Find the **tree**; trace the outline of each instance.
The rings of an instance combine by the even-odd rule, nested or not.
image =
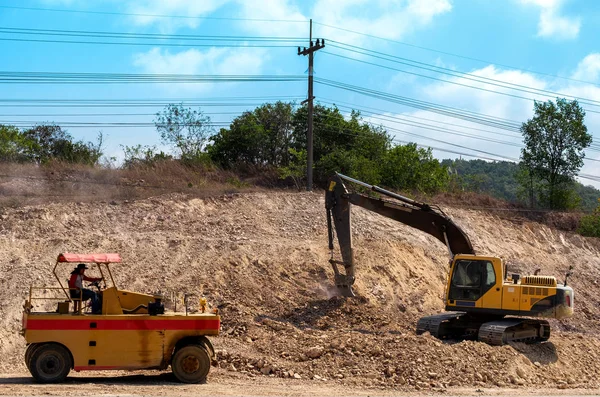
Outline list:
[[[587,131],[584,121],[585,113],[576,100],[572,101],[558,98],[555,103],[551,101],[545,102],[534,102],[534,117],[521,125],[521,130],[525,145],[521,154],[521,165],[540,183],[539,198],[541,203],[548,208],[557,209],[563,209],[573,207],[574,193],[574,178],[581,167],[585,156],[584,149],[590,146],[593,138]]]
[[[372,160],[362,155],[356,151],[339,149],[330,152],[320,158],[316,164],[315,171],[316,181],[323,182],[337,171],[346,175],[360,180],[370,184],[379,184],[381,180],[381,163]]]
[[[211,137],[212,144],[208,146],[207,151],[212,160],[223,167],[230,168],[238,164],[244,163],[256,166],[265,166],[284,167],[289,165],[292,134],[292,119],[293,109],[290,103],[277,102],[273,104],[265,104],[258,107],[254,110],[245,112],[233,120],[229,128],[222,128],[219,133]]]
[[[26,162],[30,160],[28,154],[30,148],[32,143],[21,132],[17,127],[6,125],[0,125],[0,162]]]
[[[381,178],[381,165],[390,146],[391,139],[383,128],[370,125],[363,121],[359,112],[353,111],[347,120],[337,107],[331,108],[316,104],[313,115],[314,121],[313,152],[315,182],[324,182],[333,172],[337,171],[372,184],[378,184]],[[307,106],[299,108],[295,113],[293,120],[294,129],[293,134],[293,145],[296,150],[306,151],[307,113]]]
[[[426,193],[433,193],[447,188],[449,180],[449,175],[446,166],[442,166],[437,159],[433,158],[431,149],[417,148],[417,144],[412,143],[405,145],[397,145],[387,152],[382,167],[382,184],[393,189],[414,190],[420,191]]]
[[[172,146],[183,161],[191,162],[195,162],[201,159],[204,147],[209,138],[214,132],[211,125],[211,120],[209,116],[205,116],[201,111],[192,110],[191,108],[184,108],[182,104],[168,104],[162,112],[156,113],[155,126],[161,137],[163,143]]]
[[[288,166],[280,167],[278,170],[280,179],[291,178],[299,191],[304,184],[300,183],[305,179],[306,175],[307,161],[307,153],[305,150],[297,151],[291,147],[289,151],[292,158]]]
[[[265,161],[277,167],[288,165],[290,158],[290,151],[292,136],[292,123],[293,107],[291,103],[286,103],[279,101],[274,104],[265,104],[255,109],[253,113],[258,123],[262,126],[266,139],[266,144],[264,152]]]
[[[58,125],[48,124],[43,124],[41,125],[37,125],[23,132],[24,136],[28,138],[32,143],[30,150],[30,155],[34,162],[41,163],[47,163],[50,159],[58,157],[66,157],[66,153],[62,153],[67,149],[68,143],[72,142],[72,137]]]
[[[515,178],[518,184],[517,195],[518,199],[522,202],[526,203],[531,208],[535,208],[538,198],[538,192],[540,191],[541,185],[537,178],[535,178],[533,173],[522,164],[518,165],[518,170],[515,174]]]
[[[103,133],[99,133],[96,145],[90,142],[86,143],[79,141],[73,141],[73,137],[59,126],[52,124],[42,124],[21,132],[28,142],[27,155],[30,161],[38,163],[46,163],[52,160],[58,160],[73,163],[92,165],[97,164],[102,154]]]

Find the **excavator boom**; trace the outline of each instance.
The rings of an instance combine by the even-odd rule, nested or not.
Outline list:
[[[354,269],[351,232],[350,204],[354,204],[432,235],[447,246],[450,257],[459,254],[475,254],[472,245],[468,237],[442,210],[386,190],[374,185],[370,185],[344,175],[337,173],[329,178],[326,194],[326,206],[328,223],[329,245],[331,251],[334,247],[334,227],[340,247],[342,262],[330,259],[335,275],[335,283],[341,295],[346,296],[353,296],[352,287],[354,280]],[[395,199],[394,201],[371,197],[365,194],[349,192],[344,185],[344,181],[355,183],[385,196]],[[337,266],[341,264],[344,268],[343,274]]]

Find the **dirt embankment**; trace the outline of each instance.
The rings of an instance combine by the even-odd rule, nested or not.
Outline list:
[[[26,371],[22,362],[24,343],[19,333],[21,308],[30,284],[52,283],[51,268],[58,252],[120,252],[126,262],[115,272],[119,286],[138,291],[187,292],[206,296],[212,305],[220,307],[223,318],[223,336],[214,339],[219,358],[219,371],[240,379],[263,377],[293,378],[289,382],[326,382],[342,386],[395,388],[410,390],[441,390],[464,387],[565,388],[598,388],[600,368],[600,289],[596,275],[600,267],[600,246],[597,241],[563,233],[535,223],[515,224],[484,212],[447,208],[447,212],[468,232],[478,252],[503,257],[513,272],[529,273],[540,267],[542,273],[562,278],[569,265],[576,267],[570,283],[576,291],[576,315],[570,320],[552,322],[553,334],[548,344],[494,347],[471,341],[443,343],[427,335],[415,336],[413,327],[420,316],[441,311],[447,264],[446,248],[434,238],[361,209],[353,209],[355,255],[357,267],[356,299],[346,300],[331,296],[332,274],[328,261],[325,213],[321,194],[269,192],[241,194],[201,199],[176,194],[128,202],[98,203],[60,203],[0,211],[0,371],[15,373]]]

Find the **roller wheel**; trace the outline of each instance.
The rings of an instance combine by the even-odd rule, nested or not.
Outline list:
[[[27,365],[31,373],[35,380],[41,383],[57,383],[63,381],[69,373],[73,365],[72,359],[68,350],[64,347],[58,344],[52,343],[40,345],[32,349],[29,355],[29,360]]]
[[[27,348],[25,354],[25,363],[28,368],[31,360],[31,357],[34,351],[41,346],[39,343],[31,343]]]
[[[211,364],[209,355],[205,348],[199,345],[187,345],[176,351],[173,357],[171,365],[173,374],[180,382],[187,383],[198,383],[203,382],[206,378],[210,369]]]

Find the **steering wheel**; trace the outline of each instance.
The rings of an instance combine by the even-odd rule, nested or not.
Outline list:
[[[101,290],[100,284],[101,280],[97,280],[90,283],[88,286],[96,288],[99,293]]]

